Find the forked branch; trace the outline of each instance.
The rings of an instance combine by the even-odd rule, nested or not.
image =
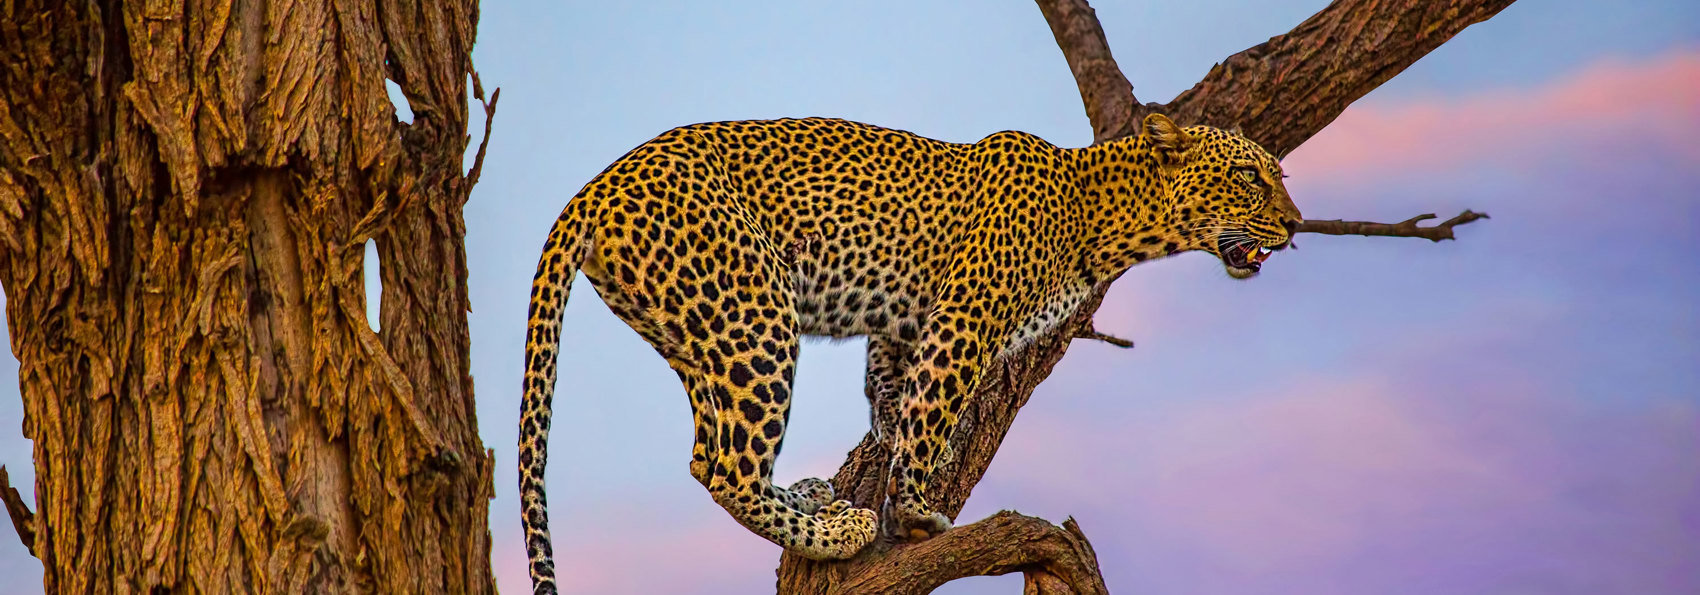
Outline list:
[[[495,89],[486,102],[480,78],[477,72],[469,68],[470,75],[473,85],[473,97],[479,100],[485,113],[485,122],[482,139],[479,144],[473,164],[468,171],[466,178],[465,191],[469,198],[472,189],[480,179],[495,113],[500,94],[500,88]]]
[[[1065,38],[1071,43],[1061,49],[1075,79],[1093,129],[1095,143],[1124,135],[1135,128],[1137,121],[1131,106],[1137,105],[1131,86],[1112,56],[1103,31],[1094,11],[1085,0],[1038,0],[1039,7],[1060,45]]]
[[[1337,0],[1290,31],[1232,56],[1212,68],[1201,81],[1163,106],[1148,105],[1184,125],[1203,124],[1224,128],[1237,127],[1277,157],[1284,157],[1335,119],[1354,101],[1369,93],[1468,26],[1486,20],[1512,4],[1514,0]],[[1123,135],[1138,132],[1130,127]]]

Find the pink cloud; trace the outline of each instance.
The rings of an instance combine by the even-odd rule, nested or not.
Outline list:
[[[551,518],[558,585],[563,593],[636,594],[661,593],[743,593],[772,592],[781,549],[739,525],[693,480],[680,471],[649,491],[600,494],[589,500],[573,500],[571,491],[557,495]],[[491,556],[502,592],[530,592],[524,540],[518,535],[516,518],[514,525],[498,525]],[[776,479],[785,484],[803,477],[831,477],[844,455],[823,455],[792,460],[782,456]],[[509,518],[498,516],[496,522],[507,523]]]
[[[1429,419],[1381,386],[1365,382],[1341,383],[1314,382],[1299,393],[1242,404],[1220,404],[1187,411],[1140,439],[1151,483],[1136,506],[1164,512],[1153,524],[1159,529],[1213,549],[1243,568],[1262,569],[1288,566],[1308,560],[1344,558],[1361,549],[1379,530],[1371,517],[1413,517],[1435,507],[1437,498],[1484,497],[1503,507],[1525,506],[1537,499],[1515,475],[1449,435],[1446,424]],[[1452,486],[1453,490],[1433,490],[1440,485]]]
[[[557,583],[564,593],[642,594],[647,593],[734,593],[772,591],[780,549],[744,529],[712,503],[672,502],[673,510],[655,510],[653,498],[623,506],[601,503],[594,514],[570,514],[554,522]],[[530,592],[523,541],[516,539],[497,542],[492,552],[503,591]]]
[[[1366,105],[1350,108],[1318,135],[1293,152],[1283,164],[1296,181],[1359,179],[1391,173],[1424,173],[1483,159],[1499,166],[1528,165],[1531,156],[1541,156],[1557,149],[1589,151],[1575,143],[1590,143],[1600,156],[1610,157],[1619,143],[1650,144],[1671,152],[1684,163],[1700,165],[1700,145],[1693,140],[1700,131],[1700,50],[1685,50],[1642,62],[1604,61],[1555,82],[1533,89],[1485,92],[1458,99],[1440,99],[1391,105]]]
[[[1506,378],[1475,383],[1465,395],[1436,395],[1394,384],[1394,377],[1300,378],[1278,393],[1147,408],[1135,416],[1094,419],[1024,418],[1011,433],[977,499],[1053,515],[1081,516],[1107,570],[1161,567],[1165,578],[1202,592],[1306,592],[1266,581],[1274,575],[1303,585],[1382,585],[1399,572],[1425,573],[1471,592],[1517,589],[1519,572],[1543,573],[1564,583],[1664,592],[1677,585],[1700,586],[1700,576],[1683,576],[1681,570],[1700,562],[1700,542],[1691,534],[1700,518],[1700,463],[1685,455],[1700,445],[1700,407],[1684,399],[1664,399],[1630,410],[1596,410]]]
[[[610,542],[574,543],[557,551],[562,591],[570,593],[637,593],[756,592],[772,589],[780,552],[779,548],[757,537],[722,514],[689,526],[667,528],[657,532],[632,530],[629,535]]]
[[[1445,482],[1499,498],[1505,506],[1526,504],[1534,498],[1513,476],[1450,435],[1444,420],[1434,420],[1385,387],[1367,379],[1337,382],[1314,378],[1291,392],[1248,400],[1205,402],[1117,424],[1114,431],[1083,430],[1076,419],[1071,424],[1042,418],[1012,436],[1001,456],[1035,485],[1090,485],[1104,480],[1107,460],[1126,485],[1071,495],[1108,510],[1151,512],[1147,529],[1190,541],[1251,566],[1285,564],[1296,558],[1339,557],[1356,550],[1372,528],[1360,518],[1368,514],[1415,514],[1436,494],[1410,487]],[[1069,456],[1069,452],[1105,453],[1091,457]]]

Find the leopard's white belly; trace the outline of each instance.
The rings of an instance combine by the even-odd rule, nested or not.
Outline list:
[[[1091,291],[1091,285],[1082,282],[1069,284],[1047,296],[1045,305],[1017,325],[1003,348],[998,355],[998,359],[1004,359],[1017,352],[1038,338],[1050,332],[1073,315]]]

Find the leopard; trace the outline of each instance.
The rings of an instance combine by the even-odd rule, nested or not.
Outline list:
[[[905,131],[829,117],[711,122],[676,127],[630,150],[591,179],[564,207],[548,232],[531,285],[518,450],[522,520],[534,593],[556,593],[544,477],[563,310],[576,274],[583,274],[608,308],[657,352],[683,384],[695,422],[688,472],[737,523],[780,547],[812,560],[849,559],[883,534],[904,541],[921,541],[951,529],[953,520],[930,507],[926,491],[967,402],[989,369],[1068,320],[1098,285],[1114,280],[1134,265],[1192,251],[1210,252],[1233,279],[1253,278],[1272,254],[1287,247],[1303,218],[1288,194],[1279,160],[1236,130],[1178,124],[1156,112],[1138,122],[1135,134],[1081,148],[1062,148],[1031,134],[1004,130],[972,143],[945,142]],[[801,337],[866,338],[870,432],[891,457],[880,512],[837,498],[831,483],[810,477],[782,487],[773,482],[773,465],[783,445]]]

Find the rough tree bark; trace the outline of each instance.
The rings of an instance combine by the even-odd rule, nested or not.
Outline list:
[[[203,592],[492,592],[487,517],[492,461],[477,435],[469,367],[462,208],[477,174],[462,175],[471,49],[477,16],[475,0],[357,0],[233,1],[11,0],[0,3],[0,271],[25,408],[24,434],[34,441],[36,511],[30,512],[11,489],[0,491],[25,543],[45,567],[45,588],[52,593]],[[381,334],[368,327],[362,273],[366,241],[375,241],[382,271]],[[384,88],[388,77],[406,93],[415,121],[400,124]]]
[[[1110,52],[1101,26],[1085,0],[1037,0],[1078,85],[1097,143],[1137,133],[1137,125],[1146,114],[1160,111],[1183,125],[1205,124],[1223,128],[1236,127],[1276,155],[1284,156],[1336,118],[1348,106],[1468,26],[1488,19],[1515,0],[1338,0],[1291,31],[1232,56],[1214,67],[1199,83],[1167,104],[1139,103]],[[1062,529],[1044,520],[1005,512],[915,545],[878,543],[848,562],[814,562],[786,553],[777,571],[780,594],[922,594],[959,577],[1023,572],[1026,594],[1081,595],[1108,593],[1089,542],[1071,519]],[[1123,346],[1132,344],[1097,332],[1090,323],[1109,285],[1108,281],[1094,292],[1073,319],[992,371],[963,413],[951,446],[956,456],[931,479],[929,502],[954,519],[990,463],[1017,413],[1077,337],[1104,340]],[[837,490],[860,506],[877,506],[883,496],[888,455],[870,436],[853,449],[833,480]],[[1453,227],[1486,216],[1468,211],[1435,227],[1416,225],[1431,214],[1396,224],[1332,221],[1307,222],[1300,232],[1451,239]]]

